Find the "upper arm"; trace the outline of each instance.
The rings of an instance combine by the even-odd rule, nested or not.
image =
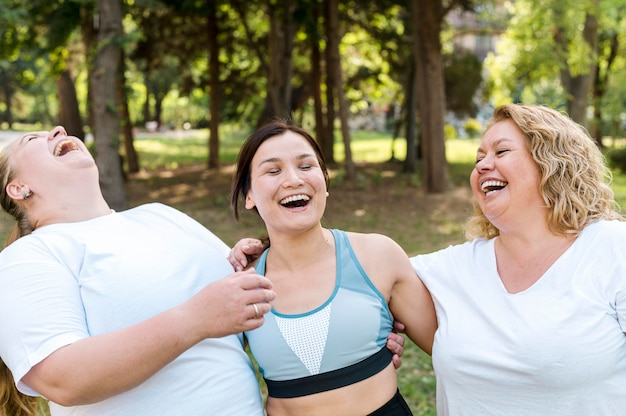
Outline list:
[[[368,235],[366,244],[356,242],[359,247],[359,260],[363,259],[364,268],[376,286],[388,300],[388,304],[394,319],[403,323],[406,327],[405,331],[411,340],[427,353],[431,354],[434,336],[437,326],[437,321],[433,302],[429,292],[417,275],[407,255],[401,247],[390,238],[380,235]]]
[[[60,348],[88,336],[88,332],[78,286],[75,280],[66,269],[54,263],[42,261],[18,262],[0,269],[0,354],[16,379],[21,390],[30,394],[37,393],[23,377],[36,365]]]
[[[407,256],[397,256],[397,277],[392,289],[391,299],[389,305],[395,319],[403,323],[407,327],[405,331],[409,338],[428,354],[432,354],[432,347],[434,339],[434,335],[437,328],[437,320],[434,306],[432,298],[429,292],[421,280],[416,274]]]

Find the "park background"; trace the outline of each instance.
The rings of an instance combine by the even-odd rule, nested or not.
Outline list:
[[[588,129],[614,170],[614,188],[621,206],[626,206],[625,80],[626,0],[244,0],[29,0],[0,0],[0,126],[9,138],[26,130],[48,129],[58,124],[89,144],[100,170],[102,187],[108,202],[117,210],[156,200],[176,207],[200,221],[230,245],[242,237],[263,234],[261,221],[248,212],[236,223],[229,208],[229,191],[234,159],[243,140],[256,127],[272,117],[289,118],[313,132],[321,144],[332,174],[325,225],[335,228],[388,234],[412,256],[464,241],[463,228],[472,206],[468,180],[483,127],[495,105],[511,102],[547,105],[565,112]],[[399,376],[401,388],[415,415],[434,415],[434,377],[429,358],[408,342]],[[0,220],[0,236],[5,235],[13,222],[4,213]]]

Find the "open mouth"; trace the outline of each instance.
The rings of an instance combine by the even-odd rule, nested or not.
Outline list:
[[[79,150],[78,146],[72,141],[70,140],[66,140],[61,142],[55,147],[54,154],[54,156],[57,157],[62,156],[72,151],[74,151]]]
[[[294,208],[306,206],[310,200],[310,197],[307,195],[301,194],[299,195],[295,195],[284,198],[280,202],[281,205],[288,208]]]
[[[481,184],[481,190],[487,195],[500,190],[507,186],[508,182],[492,180],[485,182]]]

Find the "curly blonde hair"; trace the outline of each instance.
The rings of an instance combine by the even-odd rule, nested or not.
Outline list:
[[[507,104],[496,108],[491,119],[486,126],[486,131],[496,123],[506,120],[512,120],[525,136],[533,159],[537,163],[541,176],[539,191],[548,209],[548,224],[552,232],[559,235],[577,235],[589,224],[601,219],[610,220],[624,220],[610,185],[612,176],[603,156],[595,142],[588,134],[586,130],[567,116],[555,110],[542,106]],[[475,202],[474,213],[466,226],[466,235],[468,239],[479,238],[489,239],[499,235],[499,231],[485,216]]]

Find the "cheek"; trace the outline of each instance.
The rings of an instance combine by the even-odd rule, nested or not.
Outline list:
[[[476,169],[473,169],[470,175],[469,179],[471,188],[475,195],[482,195],[482,191],[479,189],[478,180],[478,175],[476,171]]]

